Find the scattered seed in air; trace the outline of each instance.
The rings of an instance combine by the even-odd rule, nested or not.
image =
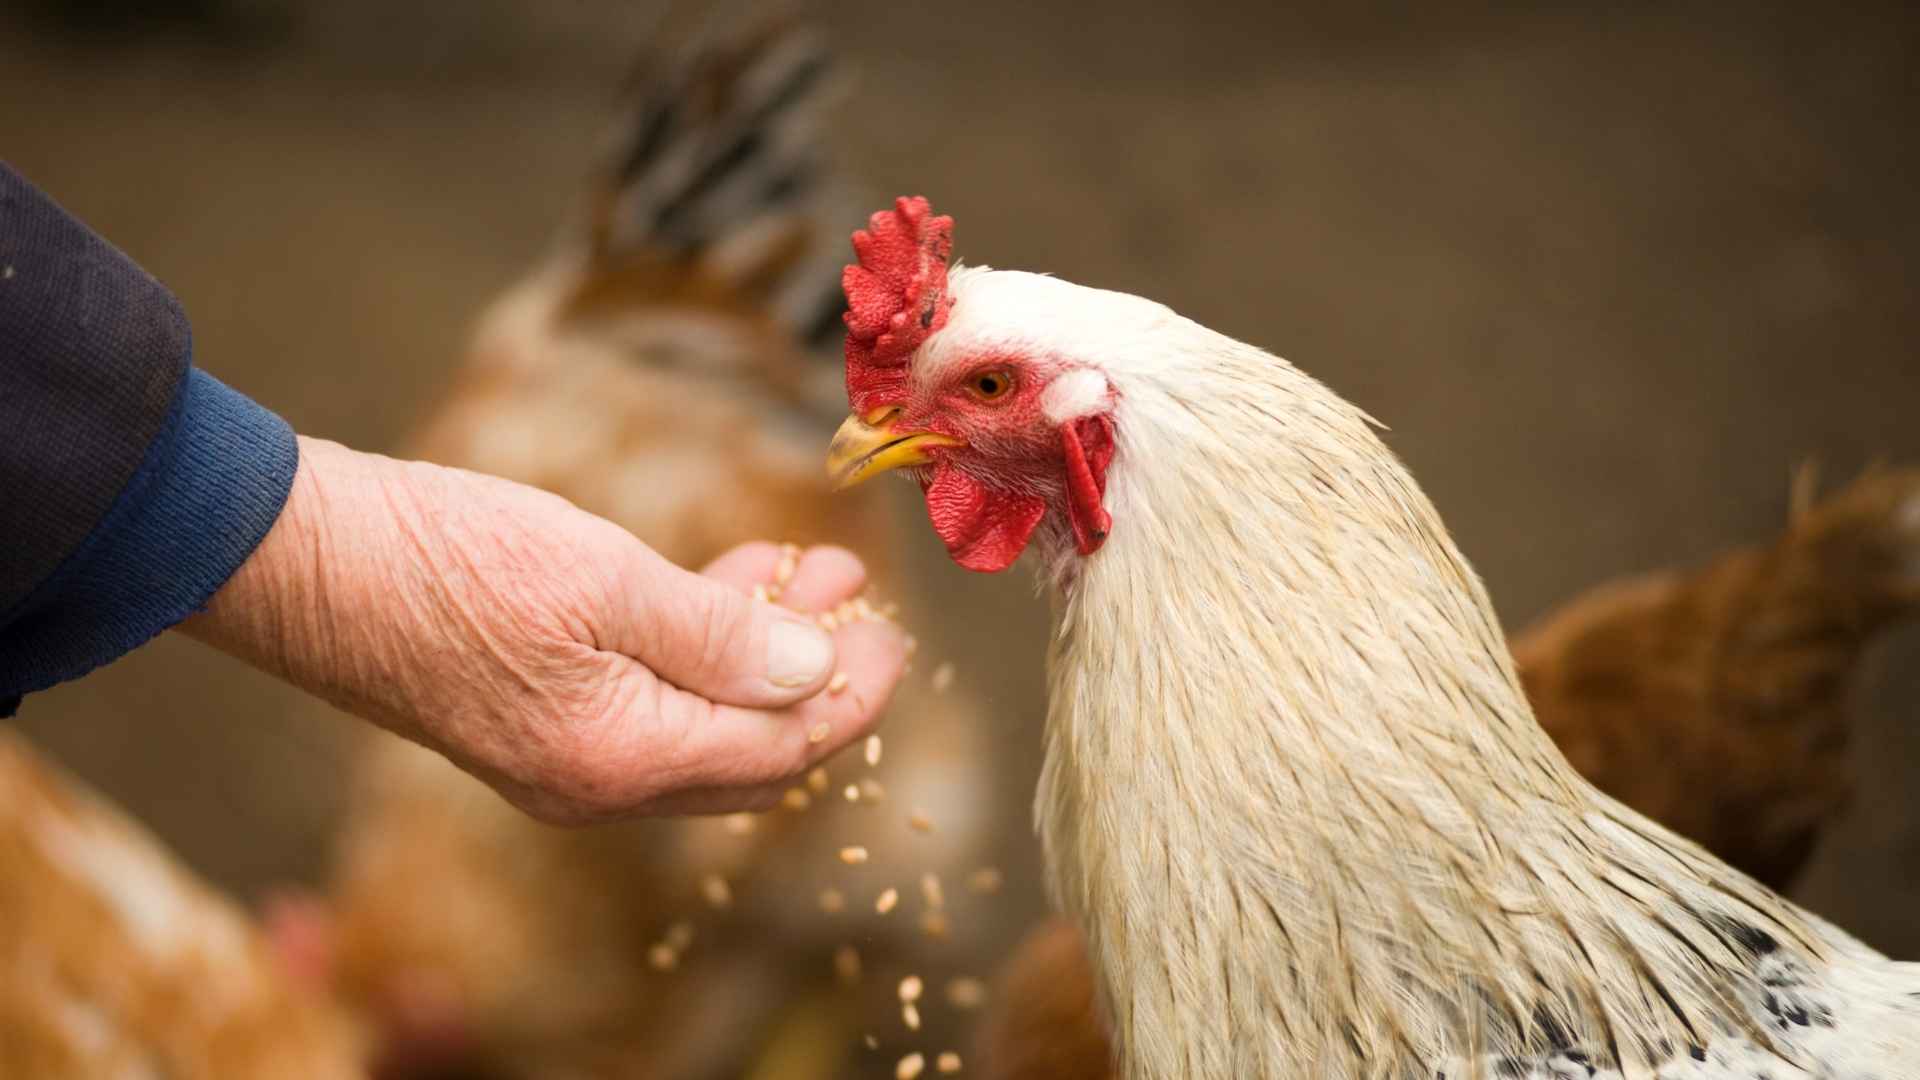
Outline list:
[[[827,770],[823,767],[816,767],[807,774],[806,781],[807,787],[815,794],[824,794],[830,786],[830,779]]]
[[[945,693],[952,685],[955,675],[954,665],[950,662],[943,662],[935,668],[932,677],[932,688],[935,693]]]
[[[923,934],[930,938],[937,939],[944,939],[949,935],[951,926],[948,916],[944,911],[936,910],[930,910],[922,913],[919,925]]]
[[[702,880],[701,887],[703,895],[710,906],[716,909],[724,909],[730,907],[732,902],[732,894],[728,882],[720,875],[708,875]]]
[[[807,791],[798,787],[787,789],[782,798],[782,804],[786,809],[796,811],[806,810],[811,805],[811,799]]]
[[[967,879],[967,886],[970,892],[981,895],[989,895],[997,893],[1003,885],[1003,876],[996,867],[983,867],[972,872]]]
[[[668,972],[674,971],[678,964],[678,954],[669,944],[659,943],[650,947],[648,955],[650,964],[655,971]]]
[[[877,1050],[879,1045],[879,1041],[876,1036],[871,1033],[867,1033],[863,1035],[863,1043],[868,1050]]]
[[[727,816],[725,820],[725,830],[729,835],[742,836],[750,834],[755,826],[754,816],[747,813],[735,813]]]
[[[836,975],[841,981],[850,983],[858,982],[861,976],[861,960],[858,952],[852,945],[842,945],[835,953],[833,960]]]
[[[984,1003],[986,996],[986,986],[982,980],[967,975],[950,980],[946,988],[946,995],[948,1003],[957,1009],[968,1010],[976,1009]]]
[[[944,891],[940,880],[937,875],[931,872],[923,873],[920,881],[923,898],[928,907],[936,910],[944,907]]]
[[[817,744],[824,742],[830,733],[830,725],[822,721],[813,727],[808,733],[808,743]]]
[[[915,830],[924,833],[932,833],[934,824],[924,810],[916,808],[909,816],[908,821],[909,826]]]
[[[884,915],[890,913],[898,903],[899,895],[897,889],[889,887],[878,896],[875,903],[876,913]]]
[[[871,778],[864,778],[859,783],[859,790],[863,800],[873,803],[878,803],[885,800],[885,789],[879,782]]]
[[[842,848],[839,853],[840,860],[847,865],[858,865],[866,863],[868,859],[868,851],[864,846],[856,845],[851,845]]]
[[[843,791],[843,794],[846,801],[852,803],[860,802],[861,790],[858,784],[847,784]]]
[[[898,996],[900,1001],[904,1003],[916,1003],[921,999],[924,989],[923,979],[916,975],[908,975],[902,979],[898,986]]]
[[[895,1072],[896,1080],[915,1080],[923,1073],[925,1066],[924,1055],[918,1052],[914,1052],[907,1055],[898,1062]]]
[[[906,1002],[902,1007],[902,1019],[904,1024],[909,1030],[917,1032],[921,1027],[921,1017],[916,1004]]]
[[[828,888],[821,891],[819,895],[819,905],[822,911],[827,914],[838,914],[845,910],[845,895],[837,888]]]
[[[948,1051],[940,1054],[937,1059],[936,1064],[937,1071],[942,1074],[955,1074],[961,1072],[962,1062],[960,1057],[956,1052]]]
[[[868,767],[877,767],[881,761],[882,753],[882,743],[880,735],[870,735],[866,740],[864,746],[864,757]]]
[[[685,920],[677,921],[668,928],[664,940],[666,945],[676,953],[685,951],[692,943],[694,935],[693,925]]]

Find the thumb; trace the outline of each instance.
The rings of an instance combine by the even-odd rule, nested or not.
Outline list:
[[[671,684],[719,704],[756,708],[778,708],[809,698],[824,688],[834,670],[836,654],[833,638],[807,617],[752,598],[738,589],[671,564],[650,550],[625,590],[624,608],[614,615],[623,625],[604,628],[608,647],[636,659]]]

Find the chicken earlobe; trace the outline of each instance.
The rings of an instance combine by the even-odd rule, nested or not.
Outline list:
[[[1111,529],[1112,519],[1103,502],[1106,470],[1114,450],[1111,421],[1105,416],[1086,416],[1061,426],[1061,432],[1067,475],[1068,514],[1078,553],[1083,557],[1092,555],[1103,545]]]

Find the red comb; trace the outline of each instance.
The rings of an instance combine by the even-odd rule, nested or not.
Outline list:
[[[933,215],[927,198],[917,196],[896,198],[893,210],[874,213],[866,229],[854,232],[852,240],[859,264],[844,269],[842,282],[849,308],[844,318],[848,329],[845,351],[847,394],[856,412],[863,415],[900,397],[907,378],[907,358],[932,334],[943,326],[952,303],[947,294],[947,262],[951,249],[952,218]]]

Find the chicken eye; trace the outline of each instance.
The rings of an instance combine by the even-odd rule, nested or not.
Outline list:
[[[989,370],[974,375],[970,381],[969,390],[977,397],[983,400],[992,400],[1003,396],[1011,389],[1013,382],[1010,373],[1000,370]]]

